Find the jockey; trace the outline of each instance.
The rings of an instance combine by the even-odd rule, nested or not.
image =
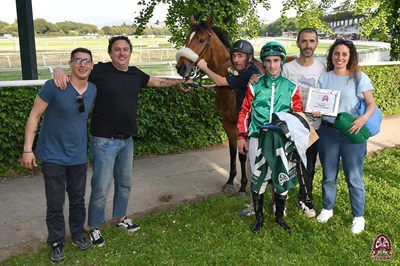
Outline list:
[[[238,113],[239,113],[242,103],[246,93],[248,83],[251,75],[261,73],[257,67],[253,62],[254,52],[253,46],[248,41],[244,40],[237,40],[233,45],[230,55],[230,60],[234,66],[234,70],[229,77],[223,77],[217,74],[208,68],[207,63],[203,58],[196,65],[218,86],[229,86],[233,92],[236,92],[236,105]]]
[[[259,77],[259,81],[253,84],[249,84],[239,115],[238,127],[238,149],[241,154],[248,153],[253,180],[257,170],[256,160],[259,144],[259,127],[272,122],[272,114],[278,112],[302,112],[302,99],[300,93],[299,87],[288,79],[282,76],[282,66],[286,61],[286,50],[282,45],[276,42],[269,42],[261,48],[260,57],[266,71],[265,75]],[[262,227],[264,223],[264,203],[263,196],[268,180],[260,180],[265,183],[254,190],[252,179],[251,191],[252,199],[256,216],[256,222],[252,228],[252,232],[258,232]],[[275,190],[275,198],[276,208],[275,217],[276,223],[286,230],[290,232],[290,228],[283,219],[288,190],[278,194]],[[271,177],[269,175],[266,179]]]

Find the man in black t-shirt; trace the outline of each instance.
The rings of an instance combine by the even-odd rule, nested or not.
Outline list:
[[[105,222],[105,210],[106,200],[110,184],[114,178],[113,216],[116,220],[116,226],[130,232],[137,231],[140,227],[132,222],[126,215],[132,183],[134,146],[133,136],[137,135],[136,112],[139,92],[141,88],[150,87],[170,87],[180,84],[182,80],[150,76],[133,66],[129,66],[132,50],[132,44],[127,36],[116,36],[109,39],[108,52],[111,58],[111,62],[95,64],[89,78],[97,87],[97,95],[90,123],[90,152],[93,174],[91,181],[91,194],[88,213],[88,224],[90,228],[90,236],[93,244],[100,246],[105,242],[98,228]],[[56,68],[54,72],[54,79],[57,86],[64,89],[69,78],[61,68]]]

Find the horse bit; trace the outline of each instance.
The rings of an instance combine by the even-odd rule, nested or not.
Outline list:
[[[199,60],[204,58],[207,53],[209,49],[211,50],[211,59],[213,55],[213,51],[210,48],[210,38],[213,36],[207,31],[208,35],[208,39],[206,44],[203,49],[199,54],[199,58],[195,63],[195,65],[191,67],[188,77],[184,78],[183,79],[179,86],[181,90],[185,92],[190,92],[193,88],[199,88],[197,87],[206,88],[210,88],[217,87],[217,84],[206,85],[202,84],[202,79],[205,75],[201,70],[200,68],[196,66]],[[225,66],[229,60],[222,65],[212,70],[214,72],[219,69]],[[193,83],[188,84],[184,84],[184,82],[189,79],[193,79]],[[201,54],[202,56],[201,58],[200,56]]]

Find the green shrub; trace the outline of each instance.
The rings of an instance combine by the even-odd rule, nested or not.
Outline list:
[[[207,147],[221,142],[227,139],[215,106],[215,89],[195,89],[189,93],[183,93],[176,87],[166,89],[148,88],[142,90],[139,98],[138,109],[138,138],[135,143],[135,155],[140,156],[150,154],[161,154],[179,152],[189,149],[195,149]],[[6,176],[13,172],[27,171],[19,167],[18,159],[21,155],[23,147],[25,124],[29,115],[35,96],[40,88],[34,87],[22,87],[18,88],[3,88],[0,92],[0,176]],[[391,66],[366,66],[361,68],[372,80],[375,88],[374,95],[376,101],[384,115],[400,114],[400,64]]]
[[[366,66],[362,67],[362,71],[364,72],[369,76],[373,83],[374,89],[374,97],[376,102],[380,108],[384,115],[392,115],[400,113],[400,65],[392,65],[390,66]]]
[[[207,147],[226,140],[226,136],[223,129],[221,121],[215,106],[215,89],[196,89],[189,93],[183,93],[176,87],[163,89],[155,88],[147,88],[142,90],[139,97],[137,116],[138,129],[138,138],[135,142],[135,155],[140,156],[148,154],[162,154]],[[21,156],[23,148],[25,125],[35,98],[40,88],[30,87],[20,87],[18,88],[5,88],[0,91],[0,133],[1,137],[0,144],[0,176],[6,176],[16,172],[28,172],[20,166],[18,160]]]
[[[19,164],[17,160],[20,158],[23,150],[25,125],[35,98],[40,88],[36,87],[22,87],[18,88],[4,88],[0,90],[0,151],[1,149],[0,158],[0,176],[8,172],[8,170],[18,167]]]

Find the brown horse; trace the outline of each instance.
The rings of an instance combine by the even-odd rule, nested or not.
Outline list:
[[[211,26],[213,18],[212,16],[206,21],[196,23],[193,16],[190,17],[191,27],[185,42],[185,46],[177,52],[177,63],[176,67],[179,74],[185,79],[191,79],[195,80],[202,76],[195,64],[202,58],[207,62],[209,68],[214,72],[224,77],[229,75],[227,68],[232,66],[230,58],[230,44],[228,40],[228,34],[224,31],[217,27]],[[215,97],[217,109],[222,119],[223,127],[227,135],[229,142],[230,164],[229,178],[224,187],[224,191],[229,192],[233,191],[233,182],[237,172],[236,168],[237,148],[237,129],[238,115],[236,105],[236,93],[231,91],[229,87],[216,87],[216,93]],[[239,159],[241,166],[241,185],[239,191],[239,197],[246,197],[246,186],[248,181],[246,173],[246,155],[239,154]],[[256,60],[261,73],[264,73],[260,62]]]

